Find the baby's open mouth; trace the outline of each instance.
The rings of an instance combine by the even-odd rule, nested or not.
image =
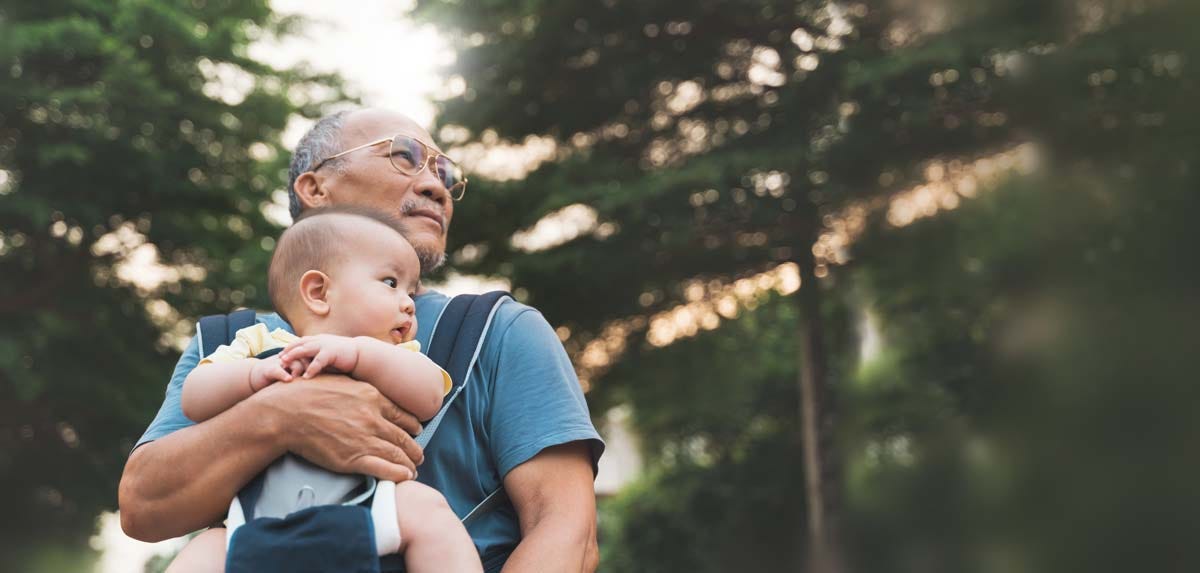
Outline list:
[[[404,326],[394,328],[390,331],[390,335],[394,341],[394,342],[399,343],[404,342],[409,330],[409,326],[406,325]]]

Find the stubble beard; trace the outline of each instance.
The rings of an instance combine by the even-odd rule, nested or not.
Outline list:
[[[431,249],[422,248],[418,248],[414,245],[415,250],[419,261],[422,275],[429,273],[439,268],[445,263],[446,257],[444,251],[435,248]]]
[[[423,245],[412,244],[419,260],[422,275],[429,273],[441,267],[445,262],[446,258],[444,249],[439,249],[436,245],[431,247]],[[402,202],[400,210],[402,215],[407,216],[413,211],[421,208],[425,208],[435,210],[441,213],[444,219],[444,211],[436,206],[419,201],[410,198]]]

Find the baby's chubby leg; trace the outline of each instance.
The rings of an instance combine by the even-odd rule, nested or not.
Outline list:
[[[224,571],[226,552],[226,530],[222,528],[210,528],[190,540],[166,569],[166,573],[220,573]]]
[[[411,480],[395,484],[396,507],[401,539],[400,550],[404,555],[407,570],[411,573],[421,573],[437,571],[472,572],[482,572],[482,567],[477,551],[466,530],[441,493],[426,485]]]

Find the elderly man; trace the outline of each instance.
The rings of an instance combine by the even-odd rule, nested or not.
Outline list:
[[[593,427],[574,372],[552,328],[536,310],[512,301],[501,305],[471,376],[471,385],[441,423],[428,466],[416,473],[425,456],[411,437],[421,429],[416,419],[385,399],[369,384],[348,384],[342,376],[322,375],[310,381],[272,385],[210,420],[195,425],[181,414],[178,387],[200,358],[196,339],[189,344],[174,372],[163,406],[127,461],[119,492],[122,527],[131,537],[153,542],[185,534],[221,520],[237,491],[282,454],[292,452],[332,471],[368,474],[397,482],[417,476],[439,490],[460,515],[502,484],[516,511],[493,510],[471,526],[472,536],[488,571],[593,571],[597,564],[593,478],[603,444]],[[427,271],[442,263],[455,201],[465,186],[456,165],[443,156],[428,133],[405,115],[369,108],[333,115],[320,120],[299,143],[291,164],[289,189],[293,216],[305,208],[349,204],[368,206],[400,216],[411,230],[409,238]],[[419,324],[431,326],[449,298],[427,289],[415,297]],[[430,329],[422,328],[422,346],[428,347]],[[200,550],[189,546],[184,555]]]

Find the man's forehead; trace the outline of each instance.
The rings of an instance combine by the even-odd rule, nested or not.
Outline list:
[[[348,115],[343,126],[342,134],[343,144],[349,148],[400,134],[411,136],[437,147],[430,134],[414,120],[400,113],[379,109],[362,109]]]

